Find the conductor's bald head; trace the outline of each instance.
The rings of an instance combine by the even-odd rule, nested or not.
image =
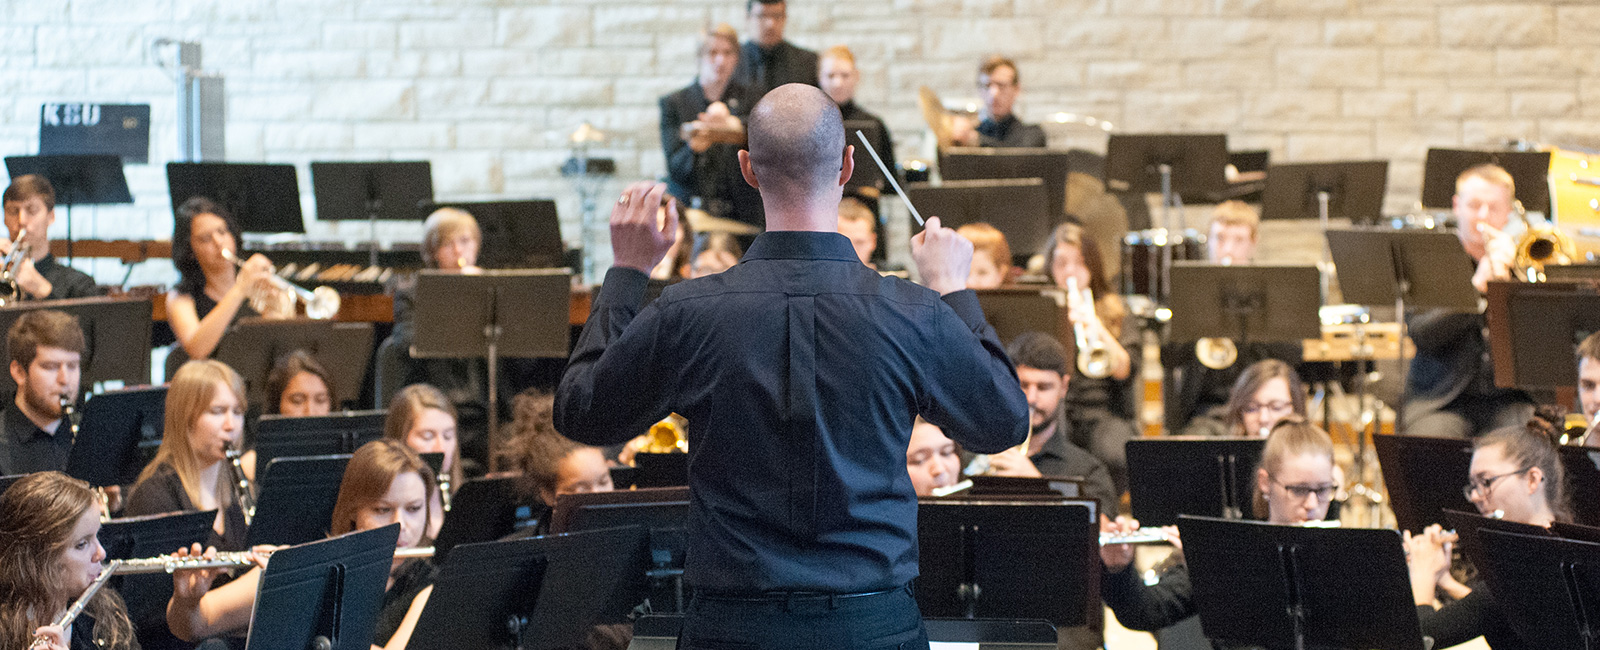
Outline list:
[[[802,84],[788,84],[768,92],[752,111],[748,119],[747,136],[746,179],[761,190],[768,212],[769,226],[784,227],[783,223],[773,223],[775,203],[815,203],[826,207],[827,212],[835,217],[842,186],[849,174],[845,135],[840,112],[834,102],[818,88]]]

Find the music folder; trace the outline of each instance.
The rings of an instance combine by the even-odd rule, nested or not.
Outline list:
[[[331,528],[331,521],[349,455],[341,454],[312,457],[284,457],[275,459],[261,470],[254,517],[246,536],[247,546],[266,545],[299,544],[325,538]]]
[[[1097,509],[1094,501],[1060,499],[1055,501],[993,499],[985,500],[921,500],[918,505],[918,532],[922,572],[916,583],[916,600],[924,617],[963,618],[1043,619],[1057,626],[1079,627],[1094,619],[1090,609],[1099,608],[1099,569]]]
[[[1593,604],[1600,601],[1600,544],[1540,535],[1528,535],[1486,529],[1480,534],[1484,560],[1478,567],[1501,613],[1529,648],[1593,648],[1600,625],[1600,615],[1595,612]]]
[[[245,650],[320,648],[324,650],[370,650],[400,530],[399,523],[275,551],[260,579]]]
[[[1256,489],[1256,471],[1265,442],[1263,438],[1169,437],[1129,440],[1126,446],[1132,516],[1148,527],[1177,524],[1179,515],[1198,515],[1231,518],[1249,517],[1252,499]]]

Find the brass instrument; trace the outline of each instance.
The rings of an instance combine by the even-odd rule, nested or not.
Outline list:
[[[646,453],[686,453],[688,445],[686,437],[687,420],[683,416],[673,413],[651,427],[647,435],[647,444],[642,451]]]
[[[21,269],[21,265],[29,259],[31,254],[31,246],[26,239],[28,232],[24,227],[19,232],[10,253],[0,259],[0,307],[11,305],[18,301],[22,298],[22,290],[17,276]]]
[[[1203,366],[1215,370],[1221,370],[1231,367],[1237,362],[1238,356],[1237,345],[1229,338],[1203,338],[1196,341],[1195,350],[1197,359]]]
[[[1079,322],[1074,322],[1073,327],[1077,353],[1076,366],[1085,377],[1100,379],[1110,376],[1112,371],[1112,359],[1109,347],[1091,327]],[[1087,305],[1092,315],[1094,303],[1091,290],[1086,287],[1079,288],[1076,278],[1067,278],[1069,300],[1076,300],[1080,304]]]
[[[1553,224],[1547,223],[1531,224],[1517,245],[1514,266],[1515,274],[1518,279],[1529,282],[1543,282],[1547,279],[1543,268],[1548,264],[1563,265],[1571,264],[1577,256],[1575,246],[1570,238]]]
[[[269,274],[270,288],[264,290],[256,287],[250,287],[249,300],[252,309],[264,315],[273,314],[293,314],[295,302],[305,303],[307,317],[317,320],[332,319],[338,312],[342,301],[336,290],[326,286],[320,286],[313,290],[306,290],[274,273]],[[232,250],[222,249],[222,256],[242,268],[244,263]]]
[[[240,451],[230,447],[225,454],[230,463],[233,476],[233,485],[236,498],[243,513],[247,525],[252,522],[255,509],[253,487],[242,466],[241,459],[242,455]]]

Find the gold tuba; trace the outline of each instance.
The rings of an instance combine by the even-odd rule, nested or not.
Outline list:
[[[1233,340],[1226,338],[1202,338],[1196,341],[1195,350],[1197,359],[1203,366],[1215,370],[1221,370],[1231,367],[1238,361],[1238,349]]]
[[[686,433],[687,421],[683,416],[673,413],[652,426],[647,434],[648,443],[642,451],[646,453],[676,453],[687,452],[687,445]]]
[[[1571,239],[1553,224],[1547,222],[1529,225],[1526,233],[1517,245],[1514,269],[1517,278],[1529,282],[1543,282],[1547,279],[1544,270],[1547,264],[1564,265],[1571,264],[1576,256],[1575,246]]]

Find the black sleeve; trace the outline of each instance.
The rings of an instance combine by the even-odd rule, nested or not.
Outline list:
[[[1494,606],[1483,588],[1479,586],[1463,599],[1452,602],[1437,610],[1428,605],[1419,605],[1417,609],[1423,635],[1434,639],[1434,647],[1439,648],[1455,646],[1483,635],[1485,617],[1489,614],[1488,609]]]
[[[1197,614],[1193,601],[1193,590],[1186,567],[1181,564],[1163,574],[1157,585],[1145,585],[1131,564],[1117,573],[1103,574],[1101,582],[1101,596],[1121,624],[1130,630],[1152,631],[1164,628]]]
[[[919,401],[919,412],[925,419],[943,429],[947,436],[967,450],[982,453],[996,453],[1021,444],[1026,438],[1029,426],[1027,404],[1014,368],[994,330],[987,322],[973,290],[961,290],[945,295],[940,299],[951,309],[939,311],[932,332],[936,363],[922,383],[924,392]]]
[[[1482,315],[1453,312],[1441,309],[1431,309],[1420,312],[1415,312],[1407,318],[1407,333],[1415,345],[1419,354],[1427,354],[1438,355],[1459,345],[1464,337],[1482,337],[1483,319]]]
[[[182,487],[176,476],[171,470],[161,469],[147,479],[134,485],[126,500],[123,511],[123,516],[130,517],[180,512],[186,511],[185,502],[181,497]]]
[[[555,429],[568,438],[581,443],[600,446],[624,442],[647,430],[649,426],[667,415],[668,382],[656,376],[654,369],[660,367],[656,338],[660,325],[659,299],[640,312],[649,277],[634,268],[612,267],[607,274],[557,389],[554,410]]]
[[[660,138],[665,156],[668,175],[675,186],[690,189],[694,188],[695,153],[678,134],[683,122],[690,121],[682,115],[677,100],[678,95],[674,93],[662,97],[659,102],[660,114]],[[685,201],[690,197],[677,197]]]

